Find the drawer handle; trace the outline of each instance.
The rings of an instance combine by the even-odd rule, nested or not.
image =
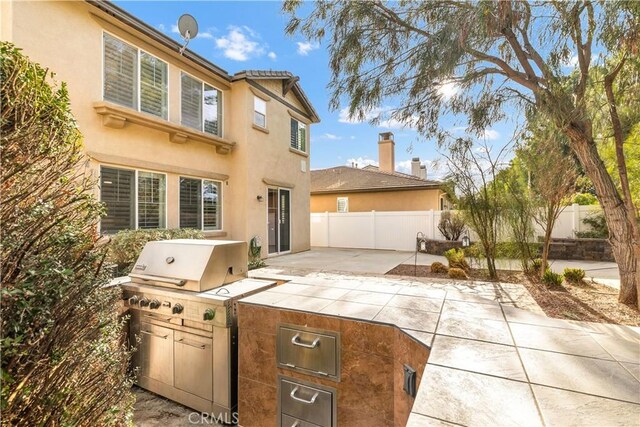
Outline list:
[[[170,317],[160,317],[150,314],[144,314],[143,317],[160,321],[167,322],[169,322],[173,319]]]
[[[180,343],[189,346],[201,349],[205,349],[206,345],[197,345],[191,344],[184,340],[185,339],[181,339],[177,341]]]
[[[168,335],[160,335],[156,334],[143,330],[142,329],[141,333],[155,337],[163,339],[167,339],[168,337]]]
[[[297,346],[298,346],[311,349],[317,348],[320,343],[320,338],[316,338],[311,344],[306,344],[299,341],[300,335],[301,334],[297,334],[291,339],[291,343]]]
[[[295,395],[299,388],[299,386],[297,386],[291,391],[290,396],[291,398],[299,402],[306,404],[314,404],[319,394],[319,392],[317,392],[312,396],[310,400],[307,400],[299,397]]]

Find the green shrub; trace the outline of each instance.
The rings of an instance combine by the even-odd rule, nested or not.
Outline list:
[[[592,213],[586,217],[582,221],[583,223],[590,226],[591,230],[587,231],[577,232],[575,233],[577,238],[608,238],[609,235],[608,228],[605,217],[600,211],[596,213]]]
[[[563,280],[563,276],[554,272],[550,269],[548,268],[542,277],[542,282],[547,285],[551,287],[555,286],[559,286],[562,284]]]
[[[448,250],[443,254],[447,260],[450,268],[458,268],[463,270],[468,271],[470,267],[469,266],[466,260],[464,251],[460,248],[453,248]]]
[[[570,283],[578,284],[582,282],[586,274],[583,269],[575,268],[565,268],[563,274],[566,281]]]
[[[463,269],[459,268],[449,268],[448,273],[448,277],[454,279],[467,279],[469,278],[465,271]]]
[[[128,374],[129,353],[123,342],[124,320],[118,317],[119,288],[105,286],[107,278],[101,268],[105,252],[96,243],[95,232],[103,207],[92,194],[96,184],[85,167],[87,160],[82,154],[81,136],[72,115],[66,85],[53,86],[49,71],[32,62],[10,43],[0,41],[1,129],[2,165],[0,169],[1,266],[1,363],[2,383],[1,394],[2,426],[130,425],[134,399]]]
[[[480,242],[476,242],[465,248],[463,248],[466,257],[478,259],[482,259],[486,257],[484,250],[481,243]]]
[[[430,272],[433,273],[447,273],[449,269],[443,264],[439,262],[435,262],[431,264],[430,268]]]
[[[540,272],[542,267],[542,259],[538,258],[532,260],[531,265],[530,272],[536,275],[539,275]]]
[[[571,203],[585,206],[588,205],[597,205],[598,203],[596,196],[590,193],[575,193],[571,199]]]
[[[147,242],[159,240],[180,239],[204,239],[203,231],[192,229],[140,229],[136,230],[123,230],[112,236],[108,245],[107,261],[117,265],[117,275],[126,275],[130,270],[132,265],[138,257]]]

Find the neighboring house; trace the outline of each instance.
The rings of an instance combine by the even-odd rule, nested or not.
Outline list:
[[[367,166],[363,168],[344,166],[311,171],[311,212],[354,212],[377,211],[403,211],[442,210],[449,209],[450,205],[441,181],[426,180],[426,167],[422,165],[417,157],[412,160],[412,175],[395,172],[395,145],[392,132],[380,133],[379,144],[379,167]]]
[[[2,39],[13,43],[34,61],[55,72],[55,80],[67,83],[73,113],[83,135],[90,168],[98,180],[97,195],[106,204],[107,214],[100,224],[102,234],[137,228],[199,228],[209,237],[248,241],[256,235],[261,238],[264,255],[307,250],[310,246],[309,223],[309,125],[319,122],[318,115],[303,92],[296,77],[288,72],[266,71],[245,71],[232,75],[189,50],[179,55],[180,44],[108,1],[40,2],[3,1],[0,5]]]

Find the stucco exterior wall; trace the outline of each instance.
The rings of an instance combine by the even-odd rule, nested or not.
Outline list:
[[[156,41],[84,2],[14,2],[2,1],[0,5],[2,27],[0,33],[3,40],[11,41],[33,60],[55,72],[57,81],[67,83],[73,112],[84,138],[85,151],[91,159],[90,166],[97,178],[101,165],[144,170],[139,164],[157,165],[146,170],[166,173],[167,228],[179,227],[179,176],[211,179],[208,175],[222,176],[222,231],[209,233],[209,237],[248,241],[255,234],[263,239],[263,257],[267,255],[267,231],[266,178],[292,187],[292,252],[309,249],[309,189],[308,156],[290,151],[290,115],[287,107],[276,99],[269,100],[267,109],[268,133],[253,129],[253,93],[245,81],[231,82],[221,78],[167,48]],[[103,35],[105,31],[155,56],[168,63],[169,122],[180,126],[180,76],[183,71],[221,90],[223,106],[223,139],[236,144],[229,154],[218,154],[214,145],[189,140],[182,144],[172,142],[167,132],[132,123],[118,129],[103,125],[103,117],[97,113],[94,104],[103,101]],[[298,107],[303,105],[288,93],[287,100]],[[263,196],[262,203],[257,200],[258,194]],[[307,125],[307,148],[310,133]]]
[[[348,212],[386,211],[409,211],[440,210],[440,196],[444,194],[440,189],[424,189],[422,190],[387,191],[352,193],[320,194],[313,194],[310,199],[311,207],[311,212],[315,213],[326,212],[337,212],[337,197],[348,197]]]

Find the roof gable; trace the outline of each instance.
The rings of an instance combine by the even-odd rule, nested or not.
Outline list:
[[[442,182],[434,180],[427,180],[410,175],[397,172],[393,173],[367,168],[362,169],[344,166],[311,171],[311,193],[325,193],[346,192],[369,191],[381,191],[438,188],[442,187]]]

